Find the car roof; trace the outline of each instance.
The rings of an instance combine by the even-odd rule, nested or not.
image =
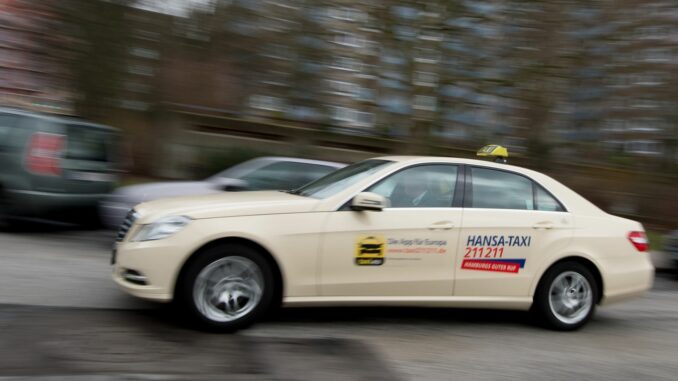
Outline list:
[[[431,156],[384,156],[372,158],[378,160],[386,160],[396,162],[412,164],[425,163],[446,163],[457,164],[476,165],[501,169],[512,170],[517,172],[532,173],[539,173],[526,168],[503,163],[496,163],[492,161],[453,157]]]
[[[295,162],[299,163],[314,164],[328,166],[336,168],[341,168],[346,166],[347,164],[343,163],[317,160],[300,158],[279,156],[265,156],[263,157],[259,157],[252,160],[256,160],[281,161]]]
[[[118,131],[115,128],[105,125],[92,122],[74,117],[55,114],[49,114],[6,107],[0,107],[0,113],[26,116],[27,117],[36,118],[62,124],[79,125],[114,131]]]

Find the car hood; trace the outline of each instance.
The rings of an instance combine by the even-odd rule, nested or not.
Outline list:
[[[161,182],[142,184],[123,187],[116,189],[110,197],[111,201],[123,203],[132,206],[144,202],[169,197],[201,195],[221,193],[214,184],[206,181],[176,181],[174,182]]]
[[[210,195],[167,198],[143,203],[134,207],[140,216],[140,223],[148,223],[163,217],[173,215],[183,215],[196,219],[254,215],[312,212],[319,200],[278,191],[247,191],[245,192],[229,192]]]

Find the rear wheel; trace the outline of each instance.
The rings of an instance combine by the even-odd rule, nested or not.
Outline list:
[[[249,326],[262,316],[271,306],[275,295],[273,273],[266,259],[256,250],[247,246],[236,244],[223,244],[206,250],[194,261],[188,265],[177,288],[177,301],[181,309],[189,314],[190,318],[204,328],[217,331],[232,331]]]
[[[598,286],[590,270],[585,266],[576,262],[562,262],[549,269],[540,282],[534,298],[534,305],[533,310],[544,324],[551,328],[558,330],[575,330],[586,324],[594,314],[596,302],[599,294]]]

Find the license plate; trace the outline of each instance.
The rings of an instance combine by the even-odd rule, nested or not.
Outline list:
[[[96,182],[110,182],[114,180],[113,175],[105,173],[95,172],[71,171],[66,174],[67,178],[71,180],[85,181]]]

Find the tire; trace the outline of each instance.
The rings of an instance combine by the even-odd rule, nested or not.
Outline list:
[[[599,288],[591,271],[585,266],[576,262],[563,262],[557,264],[548,270],[541,279],[534,297],[533,312],[541,323],[554,330],[565,331],[575,330],[585,325],[594,315],[596,303],[599,299]]]
[[[273,272],[267,260],[257,249],[241,244],[223,244],[206,249],[196,259],[189,263],[178,282],[176,304],[189,319],[203,329],[220,332],[232,332],[249,326],[262,317],[274,303],[276,292]]]

